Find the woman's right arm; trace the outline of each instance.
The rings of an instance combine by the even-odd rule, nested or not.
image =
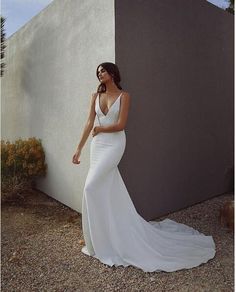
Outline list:
[[[81,151],[85,144],[90,133],[93,128],[95,118],[96,114],[95,109],[95,100],[97,96],[97,93],[93,93],[91,97],[89,111],[88,117],[83,131],[82,136],[78,145],[77,150],[77,151]]]

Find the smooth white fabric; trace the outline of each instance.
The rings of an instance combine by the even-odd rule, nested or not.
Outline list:
[[[103,263],[112,266],[117,266],[121,265],[125,267],[131,265],[141,269],[145,272],[162,271],[171,272],[182,269],[192,268],[206,262],[215,256],[215,244],[212,236],[207,236],[188,226],[169,219],[166,219],[159,222],[153,221],[146,222],[137,212],[124,183],[117,167],[121,159],[125,149],[126,143],[126,135],[124,129],[123,131],[108,133],[100,133],[93,137],[90,146],[90,168],[85,182],[82,205],[82,221],[83,233],[86,246],[83,248],[82,252],[98,259]],[[96,101],[95,109],[101,125],[110,125],[116,122],[118,118],[120,106],[120,95],[112,105],[106,115],[101,111],[98,94]]]

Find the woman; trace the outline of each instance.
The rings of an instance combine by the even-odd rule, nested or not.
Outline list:
[[[90,147],[90,166],[84,189],[82,205],[82,223],[85,246],[81,249],[84,254],[95,257],[105,264],[112,266],[117,266],[121,265],[125,267],[130,265],[140,268],[145,272],[162,271],[170,272],[182,269],[195,267],[215,257],[215,244],[212,236],[207,236],[188,226],[168,219],[158,222],[144,220],[137,212],[130,197],[119,171],[117,167],[125,150],[126,142],[125,128],[131,99],[129,93],[123,91],[120,85],[120,76],[118,68],[115,64],[107,62],[98,65],[96,73],[100,82],[97,92],[92,95],[88,120],[76,152],[73,157],[72,162],[78,165],[82,149],[92,129],[93,138]],[[96,114],[99,126],[94,126]]]

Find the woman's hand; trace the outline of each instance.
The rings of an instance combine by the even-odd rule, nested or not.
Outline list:
[[[101,132],[101,127],[100,126],[96,126],[93,128],[92,135],[92,136],[96,136],[97,134]]]
[[[74,154],[72,159],[72,163],[77,164],[79,164],[80,163],[79,158],[81,154],[81,150],[77,150],[75,154]]]

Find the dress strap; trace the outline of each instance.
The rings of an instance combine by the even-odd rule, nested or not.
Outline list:
[[[98,103],[99,101],[99,94],[101,93],[98,93],[95,100],[95,110],[100,127],[101,125],[101,124],[98,113],[97,114],[97,109],[99,105]]]

